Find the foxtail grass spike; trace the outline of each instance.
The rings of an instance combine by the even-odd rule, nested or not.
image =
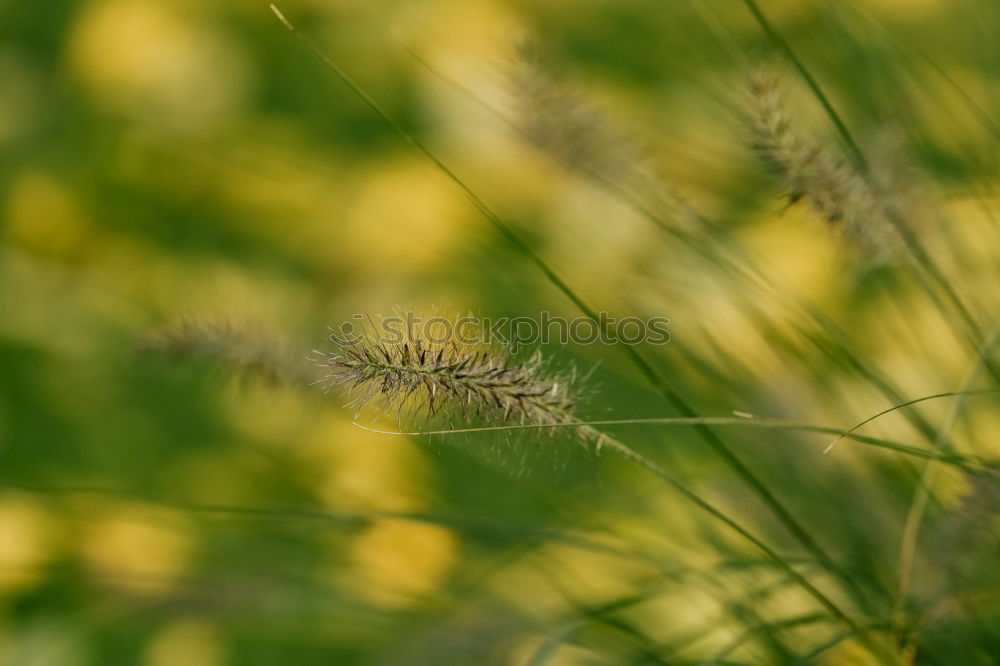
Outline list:
[[[458,415],[465,420],[476,418],[489,423],[511,423],[541,425],[567,424],[576,421],[573,413],[579,401],[573,376],[550,371],[539,352],[523,360],[515,359],[505,348],[483,344],[465,344],[450,337],[444,341],[413,333],[393,339],[370,333],[353,344],[347,345],[335,352],[321,355],[319,363],[328,371],[323,381],[327,388],[340,387],[351,395],[351,406],[360,409],[375,402],[393,412],[423,412],[432,417],[439,414]]]
[[[783,83],[777,74],[758,68],[748,75],[744,116],[754,148],[763,163],[787,187],[791,203],[805,200],[834,228],[841,233],[875,263],[884,263],[896,254],[896,239],[879,192],[849,164],[837,159],[833,154],[801,128],[802,123],[789,105]]]
[[[137,351],[155,354],[167,359],[202,361],[222,366],[246,377],[255,377],[273,384],[307,385],[315,380],[315,373],[305,358],[300,356],[292,347],[250,325],[242,324],[230,320],[190,318],[159,326],[144,333],[137,342]]]

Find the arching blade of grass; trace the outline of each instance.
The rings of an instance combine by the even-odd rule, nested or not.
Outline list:
[[[717,245],[711,248],[703,238],[698,238],[685,230],[669,223],[647,205],[640,197],[602,174],[577,167],[586,177],[651,222],[670,237],[679,241],[744,286],[752,285],[808,321],[816,325],[832,339],[832,345],[801,325],[798,330],[820,351],[831,359],[847,361],[852,369],[894,403],[903,403],[902,394],[874,369],[860,360],[837,325],[812,304],[794,296],[791,289],[784,288],[761,270],[758,262],[733,241],[722,225],[693,210],[696,219]],[[403,48],[430,73],[472,100],[531,144],[530,138],[510,119],[459,81],[436,69],[422,56],[406,43],[402,43]],[[908,410],[904,416],[932,445],[937,439],[937,433],[934,427],[915,410]]]
[[[551,660],[562,646],[574,636],[579,631],[586,626],[586,621],[582,619],[568,623],[558,631],[547,637],[529,659],[524,666],[543,666]]]
[[[777,649],[783,661],[791,660],[792,654],[774,635],[776,629],[796,625],[790,621],[766,622],[757,612],[757,608],[796,583],[786,575],[749,590],[741,588],[734,594],[717,576],[717,566],[707,571],[692,568],[684,571],[698,579],[697,584],[703,592],[707,586],[715,587],[715,595],[723,607],[718,614],[708,618],[696,628],[684,630],[679,636],[672,636],[661,642],[652,642],[649,637],[636,629],[629,621],[618,616],[620,611],[656,598],[667,591],[665,587],[652,587],[642,582],[637,585],[641,592],[594,606],[575,602],[571,591],[561,586],[562,595],[578,609],[578,613],[564,623],[539,647],[538,653],[557,642],[570,644],[576,634],[590,624],[601,624],[639,642],[635,647],[639,657],[629,664],[677,664],[676,654],[710,637],[731,620],[743,625],[746,630],[740,634],[744,642],[754,635],[764,634],[775,644],[770,647]],[[836,622],[828,613],[809,614],[819,621]],[[724,656],[719,656],[712,663],[725,664]],[[577,632],[566,632],[572,625]],[[686,582],[675,578],[678,583]]]
[[[836,343],[833,347],[806,330],[801,331],[819,349],[830,358],[843,358],[864,379],[873,385],[893,403],[903,402],[902,394],[873,368],[863,363],[853,351],[836,324],[810,303],[794,297],[789,289],[783,289],[759,268],[759,264],[731,239],[723,226],[696,211],[692,211],[702,227],[719,246],[711,249],[705,242],[664,219],[637,195],[601,173],[578,166],[575,168],[596,184],[653,223],[659,228],[743,284],[755,285],[795,312],[803,315],[821,328]],[[409,45],[403,43],[403,47],[416,61],[433,75],[471,99],[531,144],[531,140],[518,125],[457,80],[437,70]],[[909,410],[904,415],[932,445],[938,436],[933,426],[917,411]],[[695,6],[707,21],[714,18],[695,1]],[[718,31],[724,29],[714,25],[713,30],[723,40]],[[746,58],[739,54],[737,60]]]
[[[941,290],[961,319],[966,330],[961,338],[968,340],[976,353],[983,340],[982,330],[965,303],[917,237],[893,206],[884,203],[884,210],[887,218],[905,244],[918,266],[916,276],[930,298],[941,310],[946,321],[950,321],[945,304],[941,302],[934,285]],[[798,72],[823,109],[840,136],[856,169],[870,184],[873,180],[871,167],[845,123],[816,79],[780,33],[772,25],[755,0],[743,0],[745,4],[770,41],[789,61]],[[988,361],[986,367],[996,383],[1000,383],[1000,372]]]
[[[886,439],[857,434],[854,430],[861,426],[856,426],[848,431],[832,427],[753,417],[650,417],[645,418],[597,420],[552,424],[518,424],[404,432],[380,430],[355,422],[354,425],[362,429],[379,434],[414,436],[431,436],[481,432],[524,430],[543,430],[584,426],[611,426],[644,425],[679,426],[686,427],[694,425],[729,426],[810,432],[837,436],[836,442],[845,439],[923,459],[951,464],[963,469],[984,469],[987,463],[974,457],[916,447]],[[959,392],[950,392],[916,399],[907,403],[888,409],[865,421],[862,425],[869,423],[877,418],[909,405],[933,399],[963,394]],[[982,392],[968,392],[964,394],[991,393],[1000,393],[1000,391],[990,390]]]
[[[753,617],[757,617],[751,602],[738,609],[749,616],[744,617],[733,609],[734,603],[727,603],[725,612],[694,629],[686,631],[682,636],[669,639],[658,646],[657,654],[673,665],[684,664],[701,666],[702,662],[680,659],[676,655],[707,639],[717,633],[722,622],[729,616],[735,616],[738,621],[746,627],[745,633],[752,631],[756,627],[760,629],[778,644],[776,637],[767,628],[763,628],[766,623],[760,620],[754,622],[748,621]],[[773,591],[779,591],[790,581],[784,580],[769,585],[768,588]],[[629,666],[647,666],[648,662],[645,658],[640,658],[629,662]],[[790,655],[782,644],[779,648],[784,658],[776,661],[786,663]],[[727,666],[740,663],[729,661],[723,658],[716,662],[716,666]],[[818,614],[829,622],[836,620],[827,614]],[[742,596],[741,601],[747,602]]]
[[[906,634],[906,608],[920,527],[926,509],[931,488],[939,468],[927,460],[924,465],[907,514],[900,544],[898,586],[892,617],[893,629],[901,643]],[[936,447],[943,449],[949,433],[957,422],[966,396],[997,391],[974,391],[968,390],[978,378],[985,363],[992,353],[1000,338],[1000,327],[997,327],[991,334],[976,362],[969,372],[960,391],[952,393],[960,398],[954,401],[940,428],[940,439]]]
[[[562,624],[558,630],[552,633],[542,642],[526,664],[526,666],[542,666],[550,661],[563,645],[570,643],[577,634],[591,624],[602,623],[638,642],[649,644],[649,638],[629,623],[615,618],[613,614],[646,602],[654,598],[658,592],[647,588],[641,592],[600,604],[594,607],[580,607],[579,603],[575,602],[569,590],[561,589],[562,596],[578,607],[576,616]],[[660,664],[667,666],[667,662],[648,649],[648,645],[643,645],[641,649],[651,664]]]
[[[867,7],[861,7],[862,3],[846,2],[834,4],[834,0],[825,0],[830,8],[845,9],[863,20],[878,31],[896,51],[904,55],[909,54],[914,56],[953,90],[963,101],[979,122],[995,139],[1000,140],[1000,124],[995,116],[986,108],[951,74],[931,57],[929,53],[916,43],[901,39],[873,16]]]
[[[838,633],[823,644],[796,660],[795,663],[802,666],[808,666],[813,665],[820,656],[854,636],[855,632],[850,631]],[[886,628],[885,624],[881,623],[867,626],[871,630],[877,630]]]
[[[824,614],[811,613],[763,624],[747,631],[735,638],[712,658],[704,662],[704,666],[717,666],[727,657],[746,643],[754,638],[757,634],[764,632],[798,627],[828,621],[828,617]]]
[[[732,530],[759,550],[811,597],[832,617],[847,627],[851,635],[857,636],[859,641],[877,658],[884,663],[898,663],[898,659],[886,645],[876,639],[824,593],[816,587],[785,558],[747,528],[680,482],[659,465],[619,440],[587,426],[580,426],[581,435],[597,443],[598,449],[608,449],[619,455],[625,460],[663,481],[686,499]],[[544,655],[547,660],[552,654],[548,651],[561,644],[565,637],[561,637],[558,641],[546,646]],[[574,626],[572,631],[578,630],[580,626]]]
[[[904,402],[902,395],[888,380],[880,375],[876,369],[863,362],[852,349],[850,344],[840,331],[838,325],[809,303],[793,297],[786,297],[784,291],[777,287],[769,278],[758,271],[760,279],[770,292],[783,302],[788,301],[794,308],[801,309],[805,315],[819,325],[826,335],[832,338],[833,346],[803,327],[800,331],[819,349],[832,359],[843,359],[865,380],[876,388],[891,401],[898,404]],[[846,133],[846,140],[857,149],[846,127],[816,81],[766,19],[754,4],[755,15],[765,24],[765,30],[771,36],[781,41],[787,56],[793,60],[811,87],[820,97],[824,108],[833,115],[834,123]],[[940,444],[940,433],[917,410],[907,410],[904,415],[934,448]],[[722,34],[724,27],[720,28],[716,19],[699,1],[695,5],[722,44],[731,49],[735,38],[730,34]],[[934,293],[929,293],[936,304],[941,305]],[[747,60],[747,55],[737,57],[737,62]],[[858,156],[865,159],[858,149]],[[753,269],[754,262],[747,263]]]
[[[825,451],[829,451],[842,439],[849,436],[856,430],[880,417],[898,410],[926,401],[948,397],[961,397],[973,395],[984,395],[1000,393],[1000,389],[985,389],[983,390],[963,390],[939,393],[921,397],[898,404],[884,410],[872,416],[857,424],[841,434],[838,438],[828,445]],[[927,454],[926,458],[934,458],[937,456]]]
[[[424,156],[461,190],[477,210],[561,292],[588,318],[609,333],[594,309],[587,305],[545,261],[463,181],[426,146],[412,135],[393,118],[361,87],[306,36],[297,30],[273,3],[271,9],[284,26],[305,44],[337,77],[406,142]],[[797,540],[850,590],[860,603],[867,605],[867,596],[857,583],[840,568],[820,544],[746,465],[711,429],[703,425],[692,425],[693,429],[763,502],[781,523]],[[682,416],[691,418],[698,415],[676,390],[672,388],[635,347],[628,345],[618,346],[640,372]]]
[[[828,597],[786,561],[783,557],[755,535],[726,514],[673,478],[666,470],[620,441],[602,434],[601,445],[612,450],[631,463],[636,465],[664,481],[687,499],[726,525],[769,557],[828,612],[846,626],[877,657],[887,663],[898,663],[897,659],[888,648],[872,636]]]

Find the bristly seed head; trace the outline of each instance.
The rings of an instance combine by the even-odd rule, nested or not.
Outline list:
[[[149,330],[137,342],[137,350],[172,359],[202,360],[220,365],[237,372],[242,376],[258,378],[270,384],[306,386],[315,380],[314,371],[294,347],[252,325],[216,318],[187,318]]]
[[[655,158],[656,150],[637,135],[624,127],[600,105],[596,103],[583,91],[555,74],[552,68],[544,65],[532,44],[524,43],[511,63],[507,81],[513,104],[513,125],[527,142],[571,172],[599,181],[639,201],[668,223],[686,226],[693,225],[696,213],[665,180]]]
[[[778,74],[764,69],[750,71],[747,82],[744,116],[755,151],[768,169],[783,181],[789,192],[790,201],[808,200],[813,208],[876,263],[882,263],[895,253],[897,240],[886,217],[886,195],[851,167],[805,133],[801,132],[787,102],[784,87]]]
[[[399,415],[409,412],[423,412],[431,416],[443,413],[469,423],[478,420],[491,424],[512,424],[556,425],[576,422],[573,412],[577,402],[572,376],[550,372],[539,352],[524,360],[516,360],[503,348],[487,345],[468,344],[452,339],[441,341],[412,333],[395,338],[381,337],[369,331],[362,339],[333,353],[320,355],[320,364],[329,370],[324,380],[327,388],[342,387],[352,394],[351,406],[359,409],[376,403]]]

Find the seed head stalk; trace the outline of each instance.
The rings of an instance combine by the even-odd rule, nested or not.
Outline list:
[[[368,93],[306,36],[302,33],[272,4],[271,9],[286,28],[291,32],[328,67],[333,74],[339,79],[407,143],[426,158],[462,191],[469,201],[497,231],[519,251],[562,293],[589,319],[599,326],[603,326],[595,309],[588,305],[542,257],[505,221],[498,215],[453,171],[429,148],[404,128],[377,103]],[[864,603],[865,598],[849,575],[836,565],[827,552],[771,491],[719,437],[713,430],[703,425],[694,425],[694,430],[706,443],[768,507],[789,532],[854,594]],[[627,344],[619,348],[660,394],[684,417],[697,417],[696,412],[687,402],[638,350]]]
[[[398,414],[419,410],[433,416],[443,413],[458,415],[467,423],[476,418],[495,423],[520,423],[540,426],[559,425],[573,427],[581,441],[592,446],[595,451],[610,450],[671,486],[676,491],[747,540],[772,560],[828,612],[842,623],[878,656],[887,657],[886,650],[872,638],[864,628],[800,573],[783,557],[746,527],[678,481],[661,466],[622,442],[580,421],[574,413],[579,403],[579,394],[573,376],[550,371],[538,352],[523,362],[512,358],[504,349],[462,344],[452,340],[435,342],[410,334],[404,339],[389,340],[370,335],[333,353],[323,355],[320,362],[328,371],[324,382],[328,388],[341,387],[349,393],[352,406],[360,408],[375,402]]]

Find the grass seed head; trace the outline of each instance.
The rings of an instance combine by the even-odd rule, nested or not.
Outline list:
[[[351,394],[351,405],[359,410],[374,403],[399,416],[421,411],[431,416],[442,414],[465,423],[554,425],[573,422],[577,398],[573,376],[552,371],[538,352],[522,360],[514,358],[506,348],[494,345],[463,342],[470,337],[453,329],[445,339],[410,330],[397,336],[381,334],[370,325],[360,340],[320,357],[320,364],[328,370],[324,382],[328,388],[339,387]]]
[[[543,63],[531,44],[522,44],[511,65],[508,75],[508,88],[513,99],[513,125],[526,141],[569,171],[622,191],[671,224],[691,226],[695,212],[663,177],[654,157],[655,151],[643,140],[587,95],[583,89],[564,79]]]
[[[769,70],[758,68],[748,73],[743,116],[749,132],[752,146],[765,167],[787,187],[791,202],[806,200],[831,226],[839,231],[873,263],[884,263],[896,254],[898,242],[887,215],[888,197],[877,184],[864,177],[853,167],[801,129],[801,122],[788,102],[785,87],[779,75]]]
[[[155,328],[142,335],[136,344],[139,351],[156,354],[170,360],[193,360],[213,363],[235,371],[246,377],[255,377],[271,384],[290,384],[305,385],[315,380],[314,372],[310,367],[305,356],[297,354],[292,347],[250,325],[221,319],[187,318]]]

